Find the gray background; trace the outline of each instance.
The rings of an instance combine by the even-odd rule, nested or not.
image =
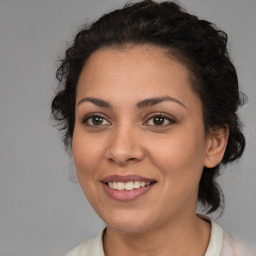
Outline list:
[[[104,225],[94,213],[85,199],[78,185],[71,182],[69,178],[69,171],[75,171],[72,161],[65,152],[58,131],[50,126],[50,104],[56,84],[55,78],[56,58],[64,49],[81,24],[94,20],[104,13],[121,6],[126,1],[114,0],[21,0],[0,0],[0,173],[0,256],[48,256],[63,255],[78,243],[97,233]],[[226,208],[224,214],[218,221],[232,233],[249,243],[255,242],[256,228],[256,185],[256,121],[254,111],[256,107],[256,81],[255,77],[256,57],[256,0],[180,0],[190,12],[215,23],[229,34],[231,55],[237,68],[241,88],[249,97],[249,102],[240,112],[242,120],[246,123],[245,133],[247,138],[247,146],[244,156],[238,165],[228,166],[220,180],[226,196]]]

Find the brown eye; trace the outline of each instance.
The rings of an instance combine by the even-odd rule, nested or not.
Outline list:
[[[158,116],[159,117],[154,117],[153,119],[153,123],[156,125],[163,125],[165,121],[165,118]]]
[[[101,125],[103,122],[103,118],[101,117],[99,117],[95,116],[97,117],[92,117],[91,120],[94,126],[95,125]]]
[[[156,126],[165,126],[169,125],[176,122],[174,121],[176,120],[174,120],[169,117],[168,117],[161,115],[156,115],[152,117],[147,121],[147,125]]]
[[[82,121],[82,122],[88,126],[100,126],[107,125],[111,124],[103,117],[98,115],[92,115],[87,117]]]

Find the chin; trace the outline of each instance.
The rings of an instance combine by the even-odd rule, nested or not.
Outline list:
[[[112,219],[106,218],[105,222],[108,228],[114,229],[115,230],[119,232],[134,233],[138,233],[142,232],[146,230],[153,224],[152,221],[152,217],[151,220],[147,217],[138,215],[139,214],[131,214],[127,213],[125,214],[121,214],[114,216],[114,215],[110,218]]]
[[[109,228],[119,232],[126,233],[139,233],[143,232],[147,230],[147,226],[145,225],[139,225],[133,224],[133,225],[125,223],[114,223],[116,224],[112,224],[108,225],[107,223],[107,228]]]

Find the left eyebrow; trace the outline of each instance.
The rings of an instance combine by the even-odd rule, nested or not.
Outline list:
[[[141,101],[136,104],[136,107],[140,109],[142,108],[149,107],[154,105],[159,104],[165,101],[171,101],[177,103],[183,107],[186,108],[186,107],[182,102],[177,99],[173,97],[168,96],[164,96],[164,97],[151,98],[147,99]]]

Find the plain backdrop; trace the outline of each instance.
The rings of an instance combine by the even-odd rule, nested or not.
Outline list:
[[[57,130],[51,126],[50,113],[50,104],[57,83],[55,79],[56,59],[64,50],[82,24],[95,20],[103,14],[116,8],[122,7],[125,1],[120,0],[0,0],[0,256],[50,256],[65,255],[72,247],[96,234],[104,225],[91,208],[78,185],[70,181],[69,172],[75,171],[72,159],[66,154]],[[248,243],[256,242],[256,185],[256,120],[255,116],[256,102],[256,49],[256,0],[180,0],[189,12],[215,23],[228,34],[232,59],[237,69],[241,90],[248,95],[249,101],[239,113],[245,125],[245,133],[247,140],[247,146],[243,157],[237,165],[232,165],[225,169],[220,179],[226,198],[226,207],[223,216],[217,220],[230,232]]]

